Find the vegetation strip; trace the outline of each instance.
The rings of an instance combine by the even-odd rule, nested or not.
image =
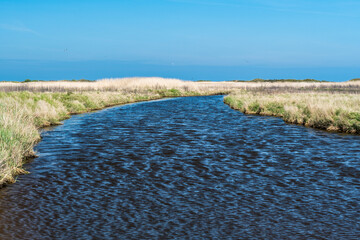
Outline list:
[[[233,108],[247,114],[254,114],[274,116],[283,118],[285,122],[304,125],[310,127],[332,131],[356,134],[360,134],[360,95],[339,93],[335,94],[327,93],[279,93],[275,94],[256,92],[241,91],[229,95],[224,98],[224,102]]]

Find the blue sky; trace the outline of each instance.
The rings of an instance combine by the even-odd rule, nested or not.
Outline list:
[[[263,78],[315,78],[324,80],[343,81],[360,76],[360,30],[360,1],[342,0],[268,0],[155,0],[87,1],[0,0],[0,80],[49,79],[66,79],[139,76],[151,76],[176,77],[191,80],[203,79],[220,80]]]

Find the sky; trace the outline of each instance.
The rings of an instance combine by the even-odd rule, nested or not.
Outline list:
[[[250,80],[254,78],[264,78],[268,79],[291,78],[301,79],[308,78],[333,81],[343,81],[360,77],[360,30],[360,1],[348,0],[178,0],[71,0],[54,1],[36,0],[0,0],[0,81],[22,81],[26,79],[58,80],[63,79],[95,79],[113,77],[152,76],[178,78],[189,80]]]

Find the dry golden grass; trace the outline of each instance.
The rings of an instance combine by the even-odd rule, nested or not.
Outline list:
[[[286,122],[298,124],[316,128],[349,133],[360,133],[360,95],[356,94],[346,94],[338,93],[334,94],[328,93],[281,93],[277,94],[257,93],[243,91],[231,94],[225,98],[224,102],[231,106],[232,108],[237,109],[244,113],[266,115],[282,117]]]
[[[154,90],[163,89],[176,89],[186,91],[203,91],[228,91],[236,89],[256,90],[261,91],[267,90],[276,91],[290,91],[325,90],[329,91],[333,90],[337,91],[346,90],[352,90],[360,91],[360,81],[352,81],[336,83],[326,82],[197,82],[185,81],[177,79],[169,79],[154,77],[149,77],[145,78],[125,78],[103,79],[91,82],[50,81],[21,83],[7,82],[0,82],[0,91],[22,91],[45,92],[57,92],[80,91],[110,91],[133,92],[142,92],[147,91],[150,89]]]
[[[176,79],[168,79],[152,77],[147,78],[129,78],[103,79],[91,82],[80,82],[58,81],[31,82],[25,83],[3,82],[0,83],[0,90],[5,91],[22,91],[45,92],[89,91],[109,91],[132,92],[142,92],[151,90],[168,89],[176,89],[187,92],[192,91],[196,92],[213,91],[217,91],[221,90],[228,91],[237,86],[241,87],[241,84],[230,82],[198,82],[184,81]]]

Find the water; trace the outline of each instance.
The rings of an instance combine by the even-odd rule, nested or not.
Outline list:
[[[41,156],[26,166],[32,174],[20,176],[18,182],[0,191],[0,239],[245,239],[358,239],[360,235],[360,136],[334,134],[294,125],[287,125],[279,118],[244,115],[231,109],[222,102],[222,96],[182,98],[135,104],[112,108],[93,113],[74,116],[62,125],[43,133],[43,139],[36,148]]]

